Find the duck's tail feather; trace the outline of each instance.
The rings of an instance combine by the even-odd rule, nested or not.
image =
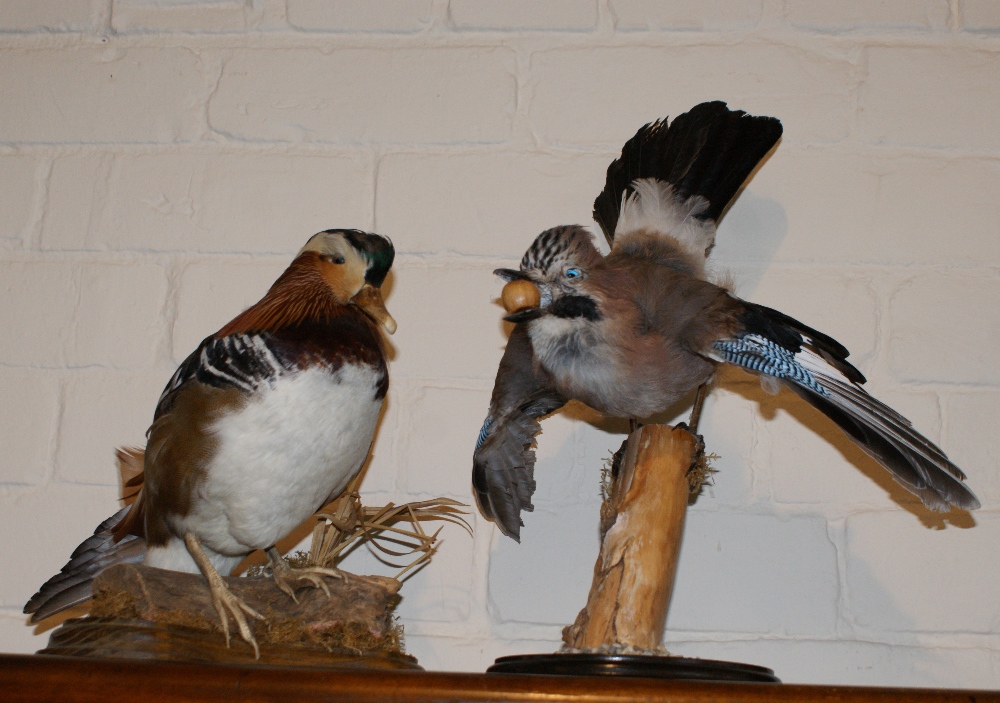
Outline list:
[[[115,542],[113,531],[115,527],[124,520],[131,506],[127,506],[99,525],[92,536],[79,545],[72,554],[69,561],[58,574],[49,579],[26,604],[23,612],[31,615],[31,622],[37,622],[61,611],[88,600],[91,596],[91,583],[98,574],[109,566],[120,563],[141,563],[145,557],[147,546],[143,538],[130,534]]]

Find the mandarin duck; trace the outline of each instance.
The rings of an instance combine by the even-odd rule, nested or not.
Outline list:
[[[531,445],[540,428],[538,419],[574,398],[607,415],[639,420],[663,411],[709,381],[720,364],[732,364],[760,377],[766,389],[776,391],[781,383],[822,412],[931,510],[978,509],[979,502],[963,481],[966,475],[905,418],[861,389],[866,378],[847,360],[848,350],[830,337],[775,310],[742,300],[707,278],[705,262],[714,242],[717,224],[745,182],[781,138],[780,121],[730,110],[722,101],[698,105],[669,123],[666,119],[647,124],[623,146],[621,156],[608,167],[605,187],[594,202],[594,217],[611,247],[606,257],[599,252],[589,231],[580,226],[560,226],[540,233],[523,256],[519,270],[498,269],[495,273],[507,282],[502,297],[514,327],[498,370],[489,411],[473,452],[473,485],[479,508],[506,535],[519,541],[522,510],[532,510],[534,452]]]
[[[25,606],[32,623],[90,598],[90,581],[108,565],[130,562],[205,575],[229,645],[229,614],[258,657],[260,652],[245,616],[262,617],[229,590],[220,574],[228,575],[251,551],[265,549],[276,584],[294,599],[293,585],[301,582],[326,589],[322,575],[339,576],[335,569],[288,567],[274,544],[338,495],[360,470],[368,454],[388,386],[388,373],[379,325],[391,334],[397,326],[383,304],[380,288],[393,262],[394,250],[388,238],[356,230],[336,229],[314,234],[263,298],[206,339],[176,370],[158,399],[144,452],[133,456],[143,468],[137,500],[101,524],[74,552],[63,570],[44,584]]]

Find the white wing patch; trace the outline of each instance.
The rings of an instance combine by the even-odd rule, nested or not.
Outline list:
[[[620,213],[615,232],[615,238],[639,231],[650,231],[669,236],[675,240],[684,251],[703,261],[714,242],[716,227],[714,221],[699,220],[695,216],[705,211],[710,202],[700,196],[693,196],[679,203],[671,184],[652,178],[636,179],[633,184],[634,192],[622,199]]]

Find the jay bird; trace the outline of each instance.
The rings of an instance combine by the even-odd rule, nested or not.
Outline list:
[[[102,523],[74,552],[63,570],[44,584],[23,609],[35,622],[90,598],[90,582],[108,565],[130,562],[185,572],[201,572],[207,581],[229,645],[228,610],[259,658],[259,650],[245,616],[262,617],[230,592],[219,573],[227,575],[253,550],[265,549],[275,582],[294,599],[293,584],[303,581],[326,590],[321,575],[339,576],[336,570],[318,568],[294,569],[287,565],[274,545],[321,507],[338,496],[361,468],[368,454],[388,386],[388,371],[378,324],[391,334],[397,326],[383,304],[380,288],[393,262],[394,250],[388,238],[356,230],[336,229],[314,234],[263,298],[206,339],[175,371],[157,402],[144,453],[135,452],[144,472],[129,484],[142,484],[136,501]]]
[[[611,247],[607,256],[600,255],[589,232],[580,226],[559,226],[540,233],[521,259],[520,270],[498,269],[495,273],[507,282],[503,298],[514,326],[498,370],[490,406],[474,451],[473,484],[480,511],[506,535],[519,541],[521,510],[532,510],[534,452],[531,445],[540,428],[538,419],[574,398],[607,415],[641,419],[662,411],[711,379],[718,364],[732,364],[759,376],[767,389],[783,384],[823,413],[929,508],[942,511],[952,506],[972,510],[981,504],[963,482],[964,475],[939,448],[913,429],[909,421],[862,390],[865,377],[847,361],[848,351],[834,339],[775,310],[743,300],[708,280],[704,264],[715,239],[716,225],[743,184],[781,138],[780,121],[729,110],[723,101],[700,104],[670,123],[663,119],[646,125],[624,145],[620,157],[608,167],[605,187],[594,202],[594,217]]]

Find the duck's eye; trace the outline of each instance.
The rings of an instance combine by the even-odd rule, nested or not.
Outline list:
[[[330,256],[323,257],[329,262],[336,264],[345,264],[345,258],[340,255],[330,255]]]
[[[576,268],[569,268],[564,272],[564,276],[568,279],[574,279],[579,277],[582,275],[580,269]]]

